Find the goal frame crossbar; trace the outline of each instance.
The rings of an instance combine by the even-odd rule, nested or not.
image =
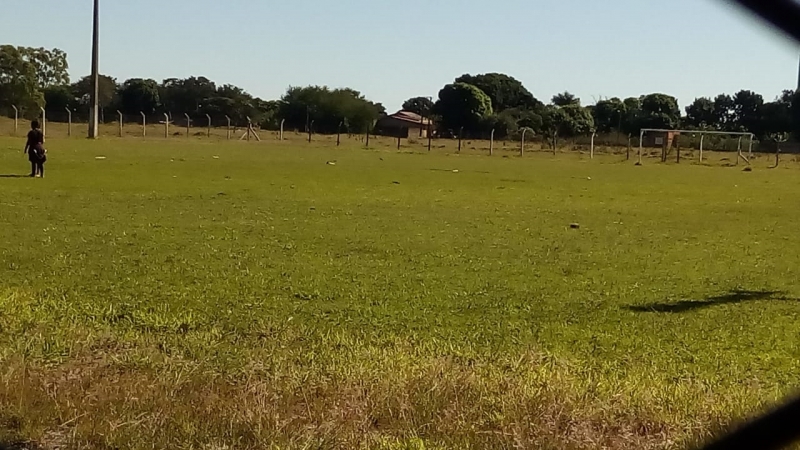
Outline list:
[[[650,133],[672,133],[700,135],[701,140],[700,145],[699,157],[701,164],[703,161],[703,147],[705,135],[714,135],[739,136],[739,143],[737,151],[737,163],[740,158],[750,165],[750,158],[752,158],[753,146],[755,137],[754,133],[748,132],[735,132],[717,131],[695,130],[677,130],[648,128],[644,128],[640,130],[640,137],[638,157],[638,163],[642,164],[642,159],[644,139],[645,134]],[[749,141],[748,158],[742,152],[742,140],[749,137]]]

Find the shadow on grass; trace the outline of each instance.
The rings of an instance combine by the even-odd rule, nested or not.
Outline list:
[[[28,178],[28,176],[27,175],[7,174],[0,174],[0,178]],[[2,450],[2,447],[0,447],[0,450]]]
[[[0,450],[37,450],[40,448],[33,444],[20,441],[6,441],[0,440]]]
[[[648,312],[663,313],[684,313],[718,306],[739,304],[748,302],[765,301],[781,301],[800,302],[800,299],[786,297],[783,292],[775,291],[762,291],[734,290],[727,294],[712,297],[702,300],[684,300],[674,303],[654,303],[643,305],[632,305],[624,308],[630,311],[644,313]]]

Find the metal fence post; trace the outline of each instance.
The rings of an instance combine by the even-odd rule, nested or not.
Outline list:
[[[528,130],[527,128],[523,128],[522,136],[521,137],[520,156],[524,156],[525,142],[525,137]]]
[[[18,108],[14,105],[12,105],[15,114],[14,119],[14,132],[15,136],[18,132],[19,118],[19,112]]]
[[[643,131],[644,130],[640,131],[640,137],[638,155],[638,160],[637,165],[642,165],[643,144],[643,141],[645,132]]]
[[[341,121],[337,129],[337,147],[340,146],[341,138],[341,130],[343,123]]]
[[[121,111],[117,110],[118,118],[118,135],[121,139],[123,136],[123,115]]]
[[[701,134],[699,152],[699,162],[701,163],[703,162],[703,158],[704,144],[705,135]]]
[[[42,114],[42,118],[41,123],[43,137],[46,137],[46,112],[44,106],[40,108]]]
[[[166,113],[164,113],[165,122],[165,138],[169,139],[169,115]]]
[[[432,146],[432,127],[430,122],[429,121],[428,128],[428,152],[431,152]]]
[[[212,119],[210,115],[208,114],[206,114],[206,115],[208,122],[208,136],[210,139],[211,135],[212,123]]]
[[[463,127],[461,127],[459,131],[458,140],[458,153],[460,153],[462,148],[463,132]]]
[[[308,142],[310,143],[312,142],[313,126],[315,121],[313,120],[312,119],[308,128]]]
[[[739,163],[741,158],[742,159],[743,159],[742,148],[742,141],[743,137],[741,135],[738,140],[737,151],[737,166]]]
[[[590,159],[593,159],[594,157],[595,145],[596,131],[593,131],[592,133],[591,140],[590,155]]]
[[[227,139],[230,140],[231,138],[231,120],[229,116],[225,115],[227,122]]]
[[[628,142],[626,152],[626,161],[630,159],[631,145],[632,147],[631,141],[631,137],[629,133],[628,138]]]
[[[490,138],[490,142],[489,155],[492,156],[493,156],[494,145],[495,129],[492,129],[491,131]]]
[[[72,137],[72,112],[69,107],[65,107],[65,109],[68,115],[68,137]]]
[[[187,137],[187,138],[190,137],[190,131],[191,121],[190,117],[188,113],[185,113],[184,115],[187,121],[186,129]]]
[[[143,138],[146,137],[146,115],[144,114],[145,113],[140,111],[140,115],[142,116],[142,136]]]
[[[284,139],[284,129],[285,119],[282,119],[280,125],[280,134],[279,138],[282,142]]]

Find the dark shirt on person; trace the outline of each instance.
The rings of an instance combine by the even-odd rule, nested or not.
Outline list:
[[[37,130],[32,130],[28,133],[27,140],[29,158],[40,158],[43,151],[43,146],[44,136],[41,130],[35,129]]]

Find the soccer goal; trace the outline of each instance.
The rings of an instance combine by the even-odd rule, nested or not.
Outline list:
[[[703,163],[704,149],[704,142],[706,136],[716,135],[738,137],[737,158],[737,164],[740,159],[749,164],[752,157],[754,139],[755,137],[753,133],[745,132],[735,132],[692,130],[641,129],[638,156],[638,164],[641,165],[645,139],[648,135],[653,136],[653,144],[657,146],[662,146],[662,161],[666,161],[666,151],[672,144],[675,138],[683,135],[700,136],[699,157],[699,161]],[[748,156],[743,155],[743,141],[748,140]],[[678,151],[678,162],[680,162],[680,151]]]

